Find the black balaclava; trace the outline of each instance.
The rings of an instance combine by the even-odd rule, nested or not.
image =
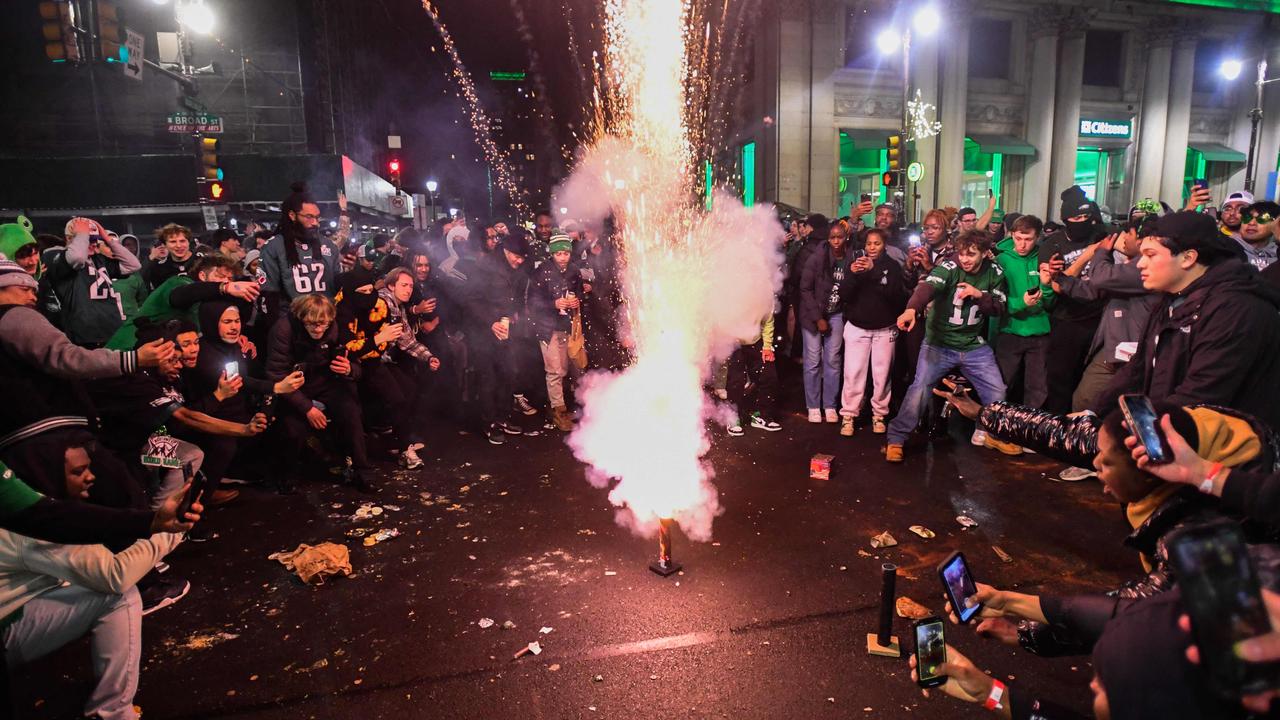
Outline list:
[[[1077,184],[1061,192],[1061,203],[1060,215],[1067,235],[1073,242],[1086,242],[1091,239],[1094,231],[1094,226],[1101,223],[1101,215],[1100,210],[1096,204],[1088,199],[1084,191]],[[1081,221],[1071,221],[1070,218],[1084,214],[1090,215],[1089,220]]]

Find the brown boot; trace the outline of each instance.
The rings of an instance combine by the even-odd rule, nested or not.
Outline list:
[[[563,432],[571,432],[574,428],[574,423],[571,415],[565,406],[557,406],[552,409],[552,419],[557,429]]]
[[[215,506],[225,504],[237,498],[240,493],[235,489],[217,489],[208,497],[207,504]]]

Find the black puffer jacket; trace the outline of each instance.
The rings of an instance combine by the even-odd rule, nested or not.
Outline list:
[[[489,328],[503,317],[510,318],[512,335],[528,335],[526,300],[530,276],[523,268],[512,268],[506,259],[504,253],[498,252],[480,258],[469,277],[466,286],[467,319],[485,333],[489,333]]]
[[[1182,293],[1167,296],[1153,311],[1136,354],[1117,375],[1094,409],[1102,416],[1112,410],[1122,393],[1140,393],[1177,405],[1213,404],[1229,407],[1258,417],[1272,427],[1280,427],[1280,314],[1280,291],[1260,280],[1258,273],[1244,262],[1233,258],[1215,265]]]

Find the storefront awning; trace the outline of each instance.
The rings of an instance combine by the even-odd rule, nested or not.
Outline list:
[[[981,153],[1001,153],[1007,155],[1036,156],[1036,147],[1029,144],[1024,140],[1013,136],[1003,135],[983,135],[975,134],[968,137],[980,146]]]
[[[1206,142],[1191,142],[1188,147],[1202,153],[1206,161],[1218,162],[1246,163],[1246,154],[1218,143]]]
[[[894,130],[886,129],[876,129],[857,128],[853,129],[842,129],[840,134],[852,140],[855,148],[864,149],[877,149],[884,148],[887,139]]]

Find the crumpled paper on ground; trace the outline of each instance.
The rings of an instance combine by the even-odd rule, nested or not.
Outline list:
[[[300,544],[294,551],[284,551],[271,554],[268,559],[277,560],[289,570],[295,573],[305,583],[323,584],[325,577],[338,574],[351,575],[352,569],[349,558],[349,552],[346,546],[330,542],[325,542],[315,546]]]

